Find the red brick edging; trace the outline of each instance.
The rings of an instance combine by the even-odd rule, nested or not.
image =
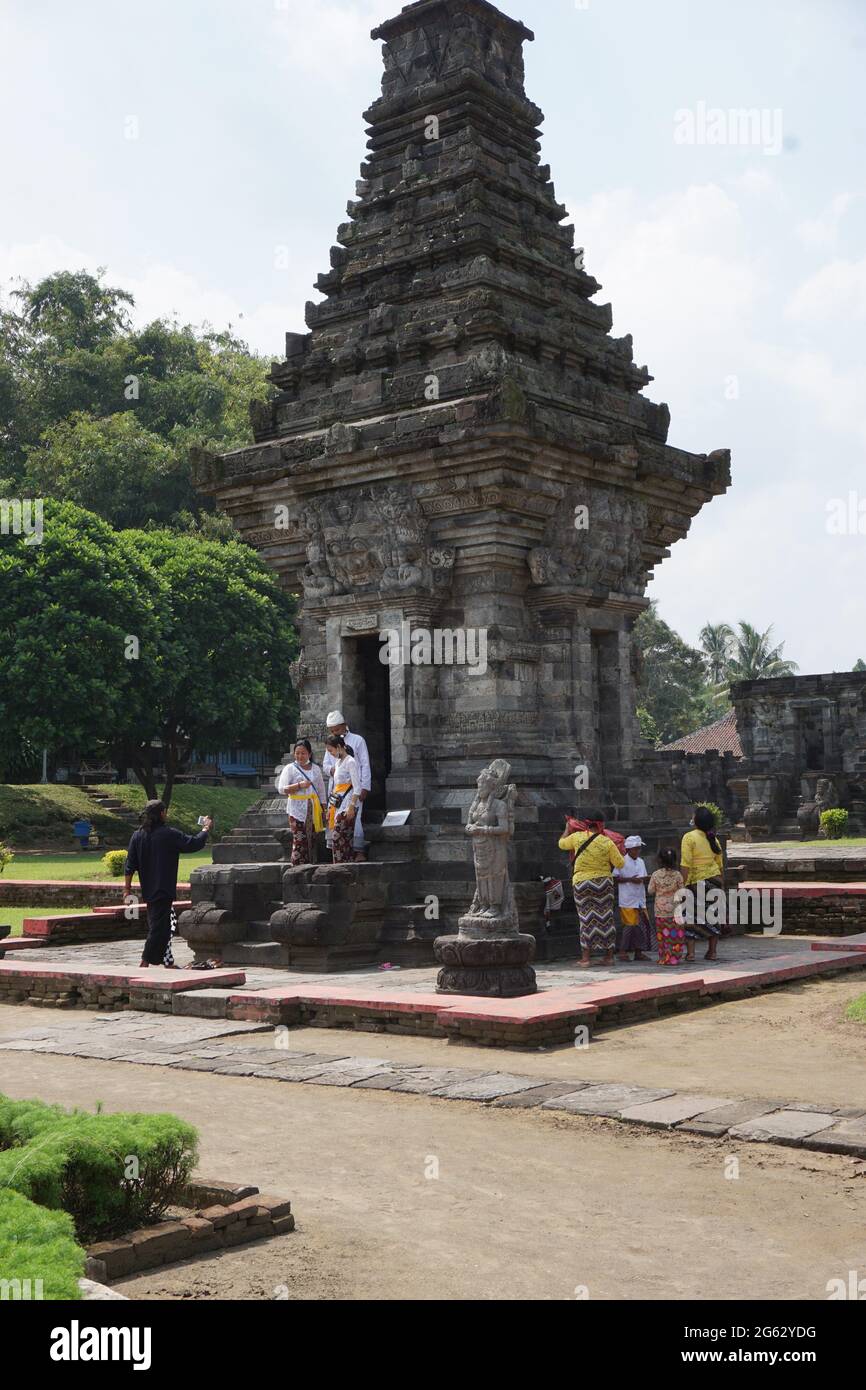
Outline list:
[[[106,1282],[204,1254],[292,1232],[295,1224],[290,1201],[274,1196],[262,1195],[256,1187],[241,1187],[198,1179],[188,1190],[186,1198],[196,1204],[203,1199],[212,1204],[199,1207],[189,1215],[130,1232],[122,1238],[97,1243],[88,1248],[88,1277]]]

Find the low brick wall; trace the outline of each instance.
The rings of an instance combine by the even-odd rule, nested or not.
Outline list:
[[[783,891],[782,910],[783,934],[802,934],[837,937],[866,932],[866,894],[837,894],[827,893],[819,897],[797,896]]]
[[[91,908],[98,906],[114,906],[123,895],[123,885],[116,882],[92,882],[45,880],[23,880],[9,879],[4,876],[0,878],[0,918],[4,906],[74,907]],[[178,894],[185,899],[189,897],[189,884],[178,884]]]
[[[227,1189],[218,1184],[207,1184],[209,1191],[216,1189],[226,1196],[240,1189],[249,1194],[228,1202],[220,1202],[199,1208],[186,1216],[134,1231],[119,1239],[96,1243],[87,1251],[91,1269],[104,1270],[104,1279],[110,1281],[212,1252],[292,1232],[295,1224],[290,1202],[282,1198],[260,1194],[256,1188]]]
[[[27,1004],[32,1006],[68,1009],[77,1008],[119,1010],[130,1004],[130,986],[121,986],[80,978],[46,978],[37,974],[29,975],[22,973],[7,975],[0,973],[0,1003]],[[170,1003],[166,1011],[170,1012]]]
[[[34,916],[23,919],[23,936],[27,938],[40,938],[46,945],[59,946],[84,943],[144,939],[147,934],[146,907],[141,903],[137,918],[127,918],[127,908],[114,904],[110,907],[99,907],[88,913],[72,913],[55,916]],[[178,915],[190,906],[189,902],[178,901],[173,905]]]

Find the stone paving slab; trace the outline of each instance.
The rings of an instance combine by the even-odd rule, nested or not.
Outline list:
[[[334,1059],[323,1057],[317,1062],[291,1064],[287,1063],[279,1063],[273,1066],[263,1067],[255,1067],[252,1074],[262,1079],[310,1083],[315,1080],[333,1063]],[[352,1059],[342,1059],[347,1062]]]
[[[785,1102],[780,1100],[770,1101],[745,1100],[736,1102],[728,1102],[720,1107],[714,1107],[711,1111],[698,1113],[678,1126],[686,1132],[704,1133],[716,1129],[720,1135],[732,1128],[784,1108]]]
[[[676,1094],[656,1101],[629,1107],[621,1111],[620,1118],[625,1121],[647,1125],[653,1128],[669,1129],[700,1114],[722,1108],[726,1103],[723,1098],[694,1095]]]
[[[351,1087],[370,1079],[385,1075],[390,1076],[394,1074],[381,1064],[377,1065],[366,1064],[358,1066],[346,1064],[340,1066],[328,1067],[321,1070],[317,1076],[311,1078],[309,1084],[313,1085],[343,1087]]]
[[[823,1129],[813,1136],[807,1136],[803,1141],[803,1148],[848,1154],[858,1156],[866,1155],[866,1116],[858,1119],[845,1119],[829,1128]]]
[[[479,1074],[465,1069],[431,1068],[420,1067],[411,1071],[396,1070],[392,1073],[384,1073],[358,1082],[355,1089],[388,1090],[402,1094],[423,1095],[434,1095],[449,1085],[475,1077]]]
[[[529,1091],[538,1088],[543,1082],[506,1073],[495,1073],[488,1075],[481,1075],[472,1080],[457,1081],[434,1091],[430,1094],[444,1099],[485,1101]]]
[[[141,1065],[164,1066],[174,1065],[185,1061],[184,1054],[174,1054],[142,1051],[112,1059]]]
[[[550,1082],[528,1091],[520,1092],[500,1097],[492,1102],[493,1109],[518,1109],[523,1110],[541,1107],[547,1100],[573,1094],[589,1083],[559,1082]]]
[[[785,1109],[730,1128],[729,1133],[731,1137],[760,1143],[767,1142],[798,1145],[804,1140],[834,1125],[836,1118],[832,1113],[819,1113]]]
[[[563,1110],[574,1114],[595,1115],[619,1118],[623,1109],[660,1100],[673,1095],[673,1091],[661,1089],[651,1089],[630,1085],[610,1083],[588,1085],[584,1083],[583,1088],[560,1098],[547,1101],[542,1108],[548,1110]]]

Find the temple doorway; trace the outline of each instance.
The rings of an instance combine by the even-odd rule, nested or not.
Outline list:
[[[380,661],[381,643],[378,635],[344,640],[345,692],[344,711],[352,729],[356,729],[367,741],[371,761],[372,787],[365,809],[380,815],[386,812],[386,784],[392,763],[390,688],[390,668]]]

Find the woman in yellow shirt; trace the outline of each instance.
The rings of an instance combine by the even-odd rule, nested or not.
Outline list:
[[[579,965],[585,969],[591,966],[591,951],[604,951],[604,966],[615,965],[616,932],[614,910],[615,900],[613,870],[624,866],[625,860],[613,842],[606,837],[603,816],[584,816],[584,822],[589,828],[562,837],[559,842],[559,849],[575,853],[573,869],[573,891],[579,922],[582,957]]]
[[[715,834],[715,818],[707,807],[697,807],[693,819],[694,828],[683,837],[681,849],[681,870],[687,887],[694,890],[692,922],[686,923],[687,961],[695,960],[695,945],[697,940],[705,940],[708,944],[706,960],[716,960],[718,944],[721,933],[721,923],[706,921],[706,895],[715,889],[724,890],[724,868],[722,847]],[[704,889],[697,891],[697,884],[702,884]]]

